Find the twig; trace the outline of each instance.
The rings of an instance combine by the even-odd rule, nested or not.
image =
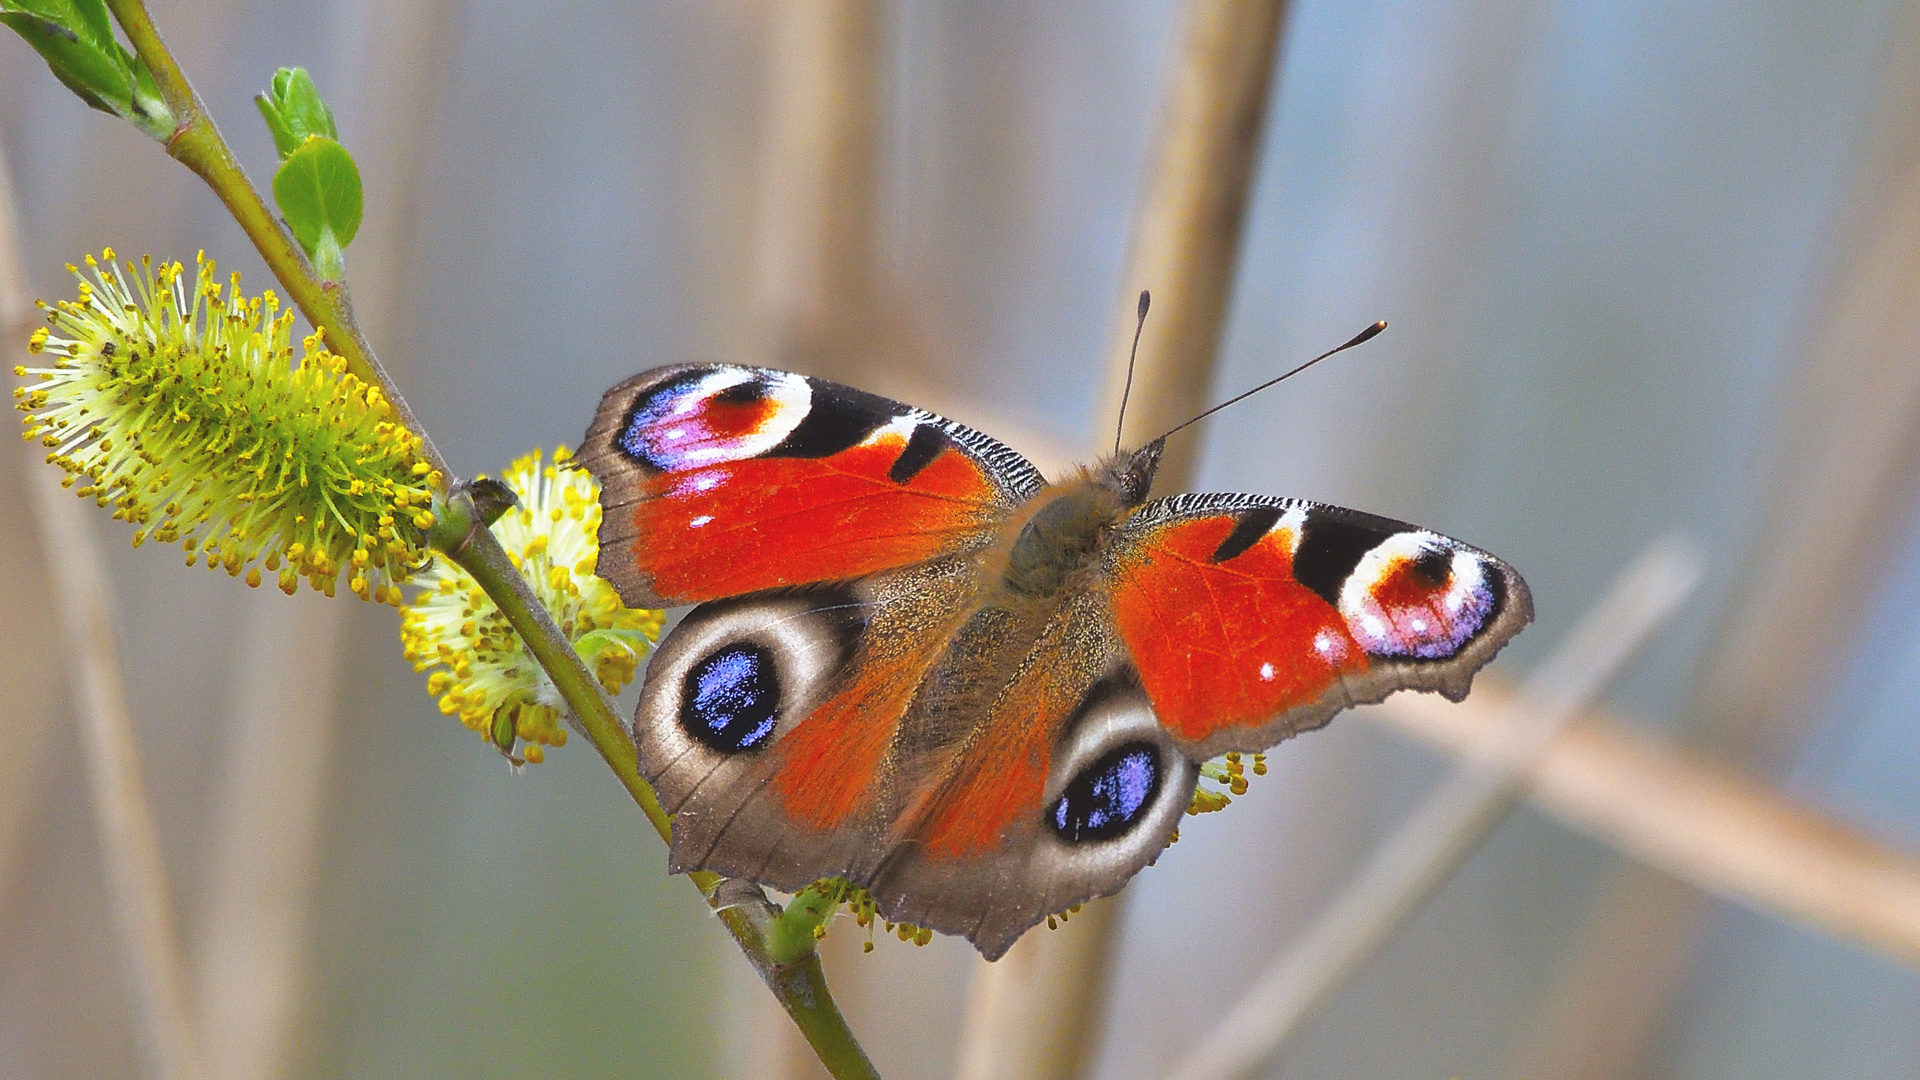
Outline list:
[[[1356,879],[1288,952],[1267,970],[1171,1075],[1179,1080],[1196,1080],[1251,1076],[1272,1059],[1292,1033],[1386,943],[1504,819],[1523,797],[1526,771],[1546,747],[1691,591],[1698,577],[1699,557],[1689,546],[1671,538],[1657,543],[1624,571],[1608,594],[1537,671],[1495,728],[1499,736],[1485,753],[1466,760],[1444,786],[1390,838]]]
[[[1103,454],[1118,421],[1140,290],[1153,290],[1155,303],[1140,346],[1123,438],[1136,446],[1198,412],[1207,389],[1229,302],[1244,218],[1276,68],[1286,0],[1190,0],[1185,6],[1179,48],[1173,60],[1155,149],[1136,221],[1116,330],[1106,366],[1107,394],[1094,442]],[[960,1080],[1019,1076],[1039,1080],[1064,1080],[1084,1070],[1098,1005],[1102,1000],[1119,910],[1118,898],[1094,902],[1057,932],[1027,935],[999,964],[977,968],[960,1055]],[[1171,446],[1159,473],[1163,485],[1185,485],[1191,478],[1190,440]]]

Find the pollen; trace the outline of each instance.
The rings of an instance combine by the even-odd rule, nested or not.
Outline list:
[[[546,748],[562,746],[568,739],[566,704],[493,601],[462,568],[438,556],[414,578],[415,596],[402,607],[402,647],[417,671],[428,671],[427,692],[439,699],[441,711],[458,718],[516,764],[543,762]],[[539,450],[515,460],[501,477],[520,502],[494,522],[492,530],[601,685],[614,694],[631,682],[663,626],[662,611],[625,608],[611,585],[594,575],[600,517],[598,486],[587,471],[562,467],[571,457],[563,446],[547,462]]]
[[[15,391],[27,438],[48,448],[47,461],[66,471],[65,484],[133,526],[134,547],[150,540],[180,543],[188,559],[256,586],[284,563],[276,584],[291,594],[303,578],[310,588],[333,596],[340,572],[350,566],[349,590],[367,600],[397,597],[396,582],[426,556],[423,530],[392,524],[393,510],[430,502],[439,479],[422,459],[421,441],[398,424],[381,392],[352,375],[315,333],[293,346],[294,315],[270,292],[251,298],[241,292],[237,273],[223,286],[212,261],[200,256],[191,277],[179,262],[117,264],[110,248],[98,259],[88,255],[75,300],[42,305],[49,325],[34,331],[28,351],[51,365],[14,369],[33,383]],[[381,543],[359,551],[368,535]]]
[[[1225,809],[1234,798],[1246,794],[1249,789],[1248,773],[1262,777],[1267,771],[1265,754],[1252,754],[1250,764],[1245,755],[1230,751],[1222,757],[1203,764],[1200,769],[1201,781],[1211,781],[1226,790],[1217,790],[1201,784],[1197,785],[1186,813],[1193,816]]]
[[[844,878],[825,878],[811,884],[802,892],[817,892],[835,905],[836,912],[842,908],[853,919],[855,926],[866,931],[862,953],[874,952],[875,929],[880,927],[900,940],[922,947],[931,943],[933,930],[909,924],[889,922],[880,918],[876,902],[868,890]],[[830,914],[815,930],[816,939],[824,938],[833,918]]]

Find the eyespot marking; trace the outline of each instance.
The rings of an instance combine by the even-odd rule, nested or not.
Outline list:
[[[724,646],[690,668],[684,677],[681,697],[680,724],[690,737],[719,752],[734,753],[760,748],[774,731],[779,715],[780,685],[772,650],[758,643],[744,642]]]
[[[661,472],[683,471],[708,465],[751,458],[771,451],[796,431],[811,412],[812,392],[805,378],[787,373],[722,367],[688,372],[657,384],[635,399],[615,444],[632,460]]]
[[[1497,616],[1504,602],[1504,579],[1486,557],[1428,532],[1408,531],[1387,538],[1358,561],[1341,590],[1338,606],[1354,637],[1370,655],[1441,661],[1456,655]]]
[[[1046,814],[1048,824],[1059,838],[1071,845],[1121,837],[1135,827],[1153,804],[1161,784],[1160,748],[1149,742],[1128,742],[1110,750],[1076,774]]]

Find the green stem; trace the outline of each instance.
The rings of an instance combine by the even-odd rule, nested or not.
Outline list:
[[[179,122],[165,146],[169,154],[202,178],[225,204],[293,300],[355,375],[380,388],[407,429],[419,436],[444,488],[454,476],[360,331],[343,281],[321,281],[308,259],[244,173],[197,94],[157,32],[141,0],[106,0]],[[671,839],[671,818],[640,774],[636,755],[609,698],[570,643],[463,495],[436,503],[450,514],[435,529],[436,545],[467,571],[497,604],[553,682],[604,759],[664,841]],[[878,1080],[878,1075],[831,997],[816,950],[775,961],[767,939],[781,913],[756,885],[699,871],[689,876],[836,1080]]]

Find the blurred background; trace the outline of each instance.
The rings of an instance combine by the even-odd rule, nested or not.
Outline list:
[[[1296,0],[1290,7],[1211,399],[1227,396],[1387,318],[1384,337],[1207,422],[1197,455],[1202,488],[1305,496],[1418,522],[1500,554],[1532,583],[1539,619],[1493,667],[1524,676],[1649,540],[1679,528],[1708,552],[1706,582],[1608,697],[1635,730],[1736,768],[1899,848],[1920,849],[1920,556],[1912,504],[1920,430],[1920,6],[1910,3]],[[348,263],[368,332],[456,470],[494,472],[531,447],[577,442],[604,387],[646,366],[694,359],[779,363],[906,398],[996,434],[1049,469],[1096,451],[1108,345],[1131,308],[1121,278],[1179,20],[1173,2],[374,3],[369,0],[154,0],[154,17],[257,181],[276,159],[250,100],[282,63],[309,67],[366,174],[368,217]],[[127,686],[211,1075],[222,1077],[778,1076],[782,1020],[602,763],[579,740],[520,776],[436,707],[400,656],[393,613],[183,571],[176,547],[133,548],[103,513],[92,524],[110,552]],[[1920,979],[1910,961],[1693,892],[1530,807],[1511,819],[1275,1066],[1283,1077],[1920,1077]],[[1282,747],[1238,806],[1185,824],[1181,841],[1129,887],[1091,1071],[1111,1080],[1160,1076],[1445,772],[1445,756],[1365,719],[1348,719]],[[130,1078],[144,1074],[21,466],[0,469],[0,645],[6,655],[0,793],[0,1076]],[[185,260],[202,247],[259,291],[271,280],[209,191],[130,127],[86,109],[11,35],[0,42],[0,130],[34,296],[71,297],[63,265],[103,246]],[[977,957],[952,939],[918,949],[885,938],[872,956],[832,956],[841,1001],[884,1074],[951,1076]]]

